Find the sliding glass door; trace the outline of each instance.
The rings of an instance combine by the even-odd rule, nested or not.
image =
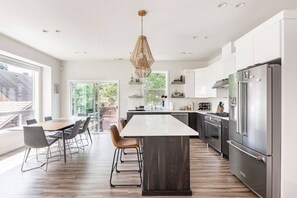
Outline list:
[[[81,116],[91,116],[91,120],[90,129],[95,132],[106,132],[111,124],[117,124],[119,110],[118,107],[118,82],[110,81],[96,81],[94,82],[71,82],[71,111],[72,115]]]

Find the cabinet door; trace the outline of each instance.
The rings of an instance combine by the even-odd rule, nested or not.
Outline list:
[[[223,78],[229,78],[229,75],[235,73],[236,71],[236,58],[234,53],[232,56],[231,56],[223,62],[223,68],[224,68],[223,73],[223,75],[224,73]]]
[[[195,70],[186,70],[184,71],[185,79],[185,97],[194,98],[195,96]]]
[[[188,113],[171,113],[172,116],[182,122],[186,125],[188,125],[188,121],[189,121],[188,117]]]
[[[199,134],[199,138],[203,141],[205,142],[206,140],[205,136],[204,121],[204,114],[202,114],[198,113],[197,116],[197,130]]]
[[[281,56],[281,33],[280,22],[268,27],[261,32],[255,35],[254,38],[254,64],[262,63],[282,57]]]
[[[229,156],[229,144],[227,142],[229,139],[229,121],[222,119],[222,152],[224,156],[228,158]]]
[[[190,126],[193,130],[197,131],[197,113],[189,113],[189,128]]]
[[[200,69],[196,69],[195,72],[195,97],[199,97],[201,98],[206,97],[207,82],[207,78],[206,74],[207,76],[206,68],[202,68]]]
[[[214,89],[212,88],[216,81],[219,80],[218,77],[217,72],[217,68],[218,64],[214,63],[216,64],[211,65],[208,67],[207,68],[206,77],[207,75],[207,79],[206,83],[207,81],[206,90],[206,97],[216,97],[216,89]]]
[[[254,51],[253,37],[249,37],[251,38],[245,38],[236,42],[236,70],[240,70],[252,65],[253,65],[254,61],[253,53],[254,54],[253,49]]]

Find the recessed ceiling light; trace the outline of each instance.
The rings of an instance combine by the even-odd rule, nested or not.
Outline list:
[[[49,31],[44,29],[43,28],[42,32],[47,33]]]
[[[193,53],[191,52],[187,53],[190,55]]]
[[[228,4],[225,2],[223,2],[219,4],[218,7],[219,8],[223,8],[227,7]]]
[[[236,8],[240,8],[245,7],[246,3],[245,5],[245,2],[242,2],[240,3],[235,6]]]
[[[76,54],[79,54],[79,52],[77,51],[73,52]]]
[[[205,36],[204,39],[210,39],[212,37],[208,36]]]
[[[60,33],[62,31],[58,30],[55,30],[56,33]]]
[[[122,58],[114,58],[114,60],[119,60],[120,61],[125,59]]]
[[[199,37],[196,35],[191,38],[196,39]]]
[[[187,53],[186,52],[182,52],[179,54],[183,55]]]
[[[85,54],[87,54],[86,50],[84,53]]]

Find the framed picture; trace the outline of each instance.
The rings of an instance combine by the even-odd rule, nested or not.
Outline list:
[[[55,83],[54,86],[54,92],[55,94],[59,94],[59,84]]]

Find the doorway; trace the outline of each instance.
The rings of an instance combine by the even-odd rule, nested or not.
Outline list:
[[[70,82],[71,92],[71,116],[91,116],[90,130],[94,132],[107,132],[111,124],[117,124],[119,112],[118,104],[119,102],[119,83],[115,81],[104,81],[84,82]]]

